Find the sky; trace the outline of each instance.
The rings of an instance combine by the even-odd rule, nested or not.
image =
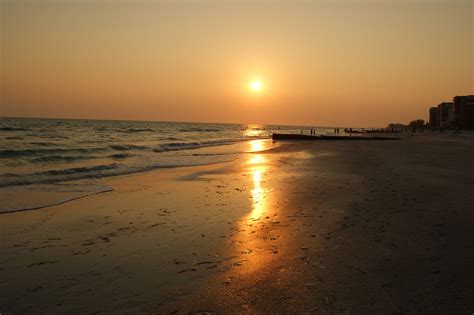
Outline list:
[[[474,0],[376,0],[274,1],[188,0],[150,1],[93,0],[48,1],[0,0],[0,116],[215,122],[367,127],[384,127],[390,122],[406,122],[419,118],[427,120],[429,107],[451,99],[456,95],[474,94]],[[251,88],[252,81],[260,81],[261,89],[256,91]]]

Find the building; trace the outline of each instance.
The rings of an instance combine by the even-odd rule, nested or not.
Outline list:
[[[451,113],[451,121],[453,126],[458,129],[474,129],[474,95],[470,95],[466,96],[457,96],[453,98],[453,109]]]
[[[441,103],[437,106],[438,110],[438,127],[441,128],[447,128],[451,127],[452,113],[453,103],[451,102],[444,102],[442,103]]]
[[[431,128],[438,128],[438,108],[436,107],[431,107],[429,110],[429,124]]]

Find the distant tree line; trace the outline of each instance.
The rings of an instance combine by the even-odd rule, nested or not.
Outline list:
[[[412,121],[408,124],[394,123],[390,123],[386,129],[402,130],[409,131],[407,130],[416,131],[422,131],[426,128],[428,127],[428,123],[426,122],[422,119],[417,119]]]

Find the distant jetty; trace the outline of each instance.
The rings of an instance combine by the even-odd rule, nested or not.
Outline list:
[[[315,135],[293,134],[281,134],[275,133],[271,136],[273,140],[315,140],[319,141],[334,140],[334,141],[341,140],[398,140],[401,138],[393,137],[369,136],[337,136]]]

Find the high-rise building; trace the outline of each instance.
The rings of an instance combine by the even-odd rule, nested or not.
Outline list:
[[[431,128],[438,128],[438,108],[436,107],[431,107],[429,110],[429,124]]]
[[[446,128],[451,127],[452,112],[453,104],[452,102],[444,102],[442,103],[441,103],[437,106],[438,110],[438,127],[441,128]]]
[[[452,124],[455,128],[462,129],[474,129],[474,95],[469,95],[467,96],[457,96],[453,98],[453,109],[451,115],[451,120]]]

